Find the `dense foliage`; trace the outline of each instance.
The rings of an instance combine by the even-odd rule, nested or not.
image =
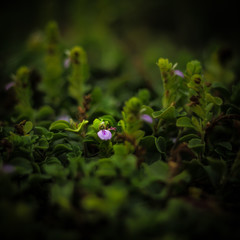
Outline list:
[[[221,69],[217,71],[211,71],[212,61],[205,69],[197,59],[187,63],[185,69],[179,69],[177,65],[164,58],[159,58],[156,67],[161,71],[154,86],[139,87],[128,82],[133,76],[132,70],[122,65],[124,57],[117,55],[114,61],[119,61],[123,72],[122,77],[110,76],[102,78],[100,73],[91,75],[87,54],[82,47],[76,46],[69,50],[64,49],[55,21],[47,25],[44,38],[32,42],[30,54],[36,58],[34,67],[21,66],[12,77],[13,81],[6,89],[10,96],[15,96],[15,106],[1,122],[0,131],[1,140],[0,145],[0,235],[6,239],[22,235],[26,239],[197,239],[208,238],[229,239],[239,235],[238,225],[240,206],[240,147],[240,110],[237,105],[240,91],[240,84],[232,86],[232,77]],[[218,77],[225,74],[225,78]]]

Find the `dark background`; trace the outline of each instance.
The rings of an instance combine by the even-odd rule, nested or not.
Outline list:
[[[0,71],[1,83],[9,82],[9,77],[11,73],[15,71],[18,63],[14,60],[14,56],[24,51],[25,44],[30,34],[36,31],[43,30],[49,20],[56,20],[59,24],[61,33],[66,42],[70,44],[81,44],[82,37],[90,35],[97,30],[96,36],[105,35],[110,34],[121,41],[128,44],[128,50],[137,55],[137,54],[151,45],[153,39],[165,38],[177,49],[185,49],[201,60],[206,52],[219,45],[228,50],[228,54],[236,58],[239,56],[239,10],[237,6],[237,1],[196,1],[184,0],[180,1],[174,0],[131,0],[112,1],[110,0],[79,0],[64,1],[50,0],[44,0],[40,1],[7,1],[1,3],[0,14],[0,29],[1,33],[0,44]],[[91,43],[85,44],[87,49],[91,47]]]

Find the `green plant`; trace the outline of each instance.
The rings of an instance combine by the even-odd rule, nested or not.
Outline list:
[[[86,54],[82,47],[74,47],[67,56],[70,66],[64,66],[61,62],[62,54],[59,47],[59,34],[55,23],[49,23],[47,34],[49,52],[47,56],[47,70],[42,72],[43,83],[39,87],[45,95],[39,108],[34,107],[34,91],[31,87],[31,69],[21,66],[14,77],[17,102],[15,111],[0,122],[0,235],[10,239],[17,235],[29,240],[38,237],[42,239],[58,238],[63,239],[180,239],[206,238],[210,237],[230,239],[240,232],[237,227],[239,207],[240,168],[239,133],[240,110],[236,103],[240,87],[233,88],[232,94],[226,94],[227,90],[219,85],[209,84],[203,66],[196,60],[187,63],[185,71],[180,70],[167,59],[160,58],[158,62],[164,89],[156,95],[150,89],[134,87],[134,92],[125,86],[126,80],[120,77],[110,84],[109,91],[100,87],[86,87],[86,81],[90,78]],[[114,96],[112,89],[127,93]],[[99,77],[98,81],[109,81]]]

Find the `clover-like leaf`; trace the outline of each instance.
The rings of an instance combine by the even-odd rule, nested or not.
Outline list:
[[[182,117],[178,119],[177,118],[176,126],[179,127],[193,128],[193,129],[195,128],[193,124],[192,123],[191,119],[187,117]]]
[[[70,123],[64,120],[59,120],[54,122],[50,125],[49,129],[50,131],[55,130],[65,130],[66,128],[70,128]]]
[[[199,136],[195,134],[188,134],[186,135],[185,135],[180,138],[179,137],[179,142],[186,142],[192,139],[192,138],[196,138]]]
[[[24,133],[27,134],[32,130],[33,126],[32,122],[31,121],[27,121],[23,127]]]
[[[188,146],[189,148],[196,149],[196,150],[203,149],[204,147],[204,143],[201,142],[203,141],[199,138],[193,138],[189,141]]]
[[[176,117],[176,111],[174,106],[169,106],[169,107],[160,111],[153,112],[152,115],[155,119],[156,118],[167,120],[174,120]]]
[[[155,144],[157,149],[160,153],[164,153],[165,155],[166,147],[166,141],[164,137],[160,136],[159,137],[155,139]]]
[[[43,137],[38,141],[38,145],[37,143],[34,148],[37,149],[48,149],[49,145],[48,141]]]
[[[219,106],[222,105],[223,102],[221,98],[212,96],[211,94],[207,93],[206,96],[207,101],[210,102],[211,102]]]

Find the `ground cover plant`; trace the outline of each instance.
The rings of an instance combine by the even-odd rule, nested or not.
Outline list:
[[[166,58],[156,59],[156,68],[159,68],[159,76],[153,87],[129,85],[128,80],[132,77],[131,70],[124,65],[120,71],[130,72],[122,77],[108,76],[104,78],[94,75],[88,63],[88,53],[80,46],[73,46],[70,50],[63,46],[56,22],[50,22],[41,41],[33,40],[29,54],[35,59],[34,67],[19,66],[5,90],[15,100],[14,108],[7,113],[5,119],[1,120],[0,139],[0,233],[4,240],[22,236],[27,239],[198,239],[214,237],[220,239],[238,239],[239,233],[238,225],[240,206],[240,153],[239,149],[240,139],[240,110],[238,104],[240,85],[232,85],[232,81],[225,83],[212,72],[210,63],[204,68],[198,60],[189,61],[183,70]],[[124,58],[118,57],[121,65]]]

